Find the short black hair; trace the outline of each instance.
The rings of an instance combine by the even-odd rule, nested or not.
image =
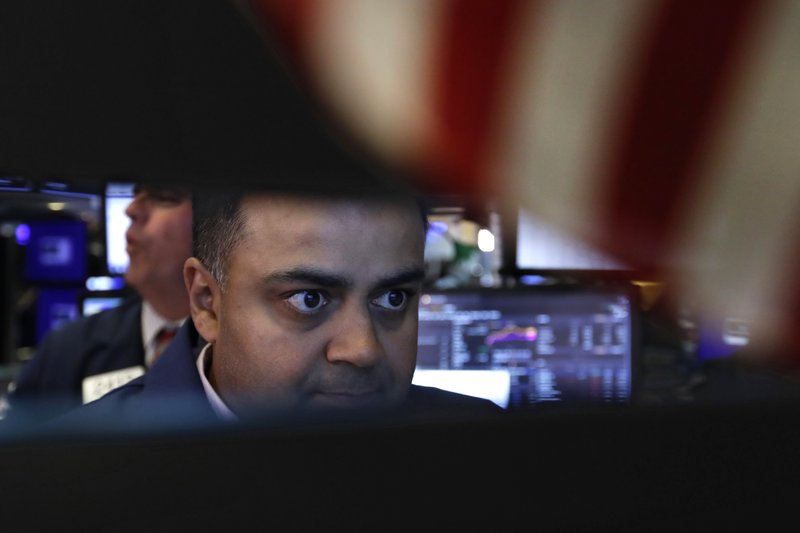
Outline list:
[[[247,191],[243,190],[223,191],[205,189],[193,191],[193,254],[209,271],[222,288],[225,284],[227,268],[227,259],[242,237],[244,229],[244,218],[241,208],[241,203]]]
[[[245,197],[253,195],[270,194],[280,194],[319,199],[341,199],[369,201],[370,199],[395,202],[411,201],[417,205],[426,233],[428,228],[428,204],[422,197],[404,188],[374,191],[358,194],[352,191],[335,194],[313,195],[306,192],[301,193],[295,190],[267,190],[256,188],[243,188],[222,190],[218,188],[203,187],[193,190],[193,254],[208,270],[224,291],[227,279],[227,261],[243,236],[246,222],[241,206]]]

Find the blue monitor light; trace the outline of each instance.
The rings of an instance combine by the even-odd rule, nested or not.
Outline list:
[[[81,283],[85,280],[87,265],[87,228],[85,222],[78,220],[63,220],[61,221],[36,221],[29,224],[29,241],[25,255],[25,276],[28,281],[35,282],[60,282]]]
[[[520,283],[531,286],[536,285],[541,285],[548,284],[549,282],[548,278],[544,276],[540,275],[535,275],[531,274],[529,275],[522,275],[520,278]]]
[[[4,176],[0,178],[0,190],[5,191],[16,191],[27,192],[32,190],[32,186],[29,180],[18,176]]]
[[[15,234],[16,240],[19,245],[24,246],[28,244],[30,240],[31,231],[30,226],[24,223],[22,223],[17,226],[15,230]]]
[[[87,277],[86,284],[87,291],[107,291],[118,290],[124,288],[125,284],[124,278],[120,277],[106,276]]]

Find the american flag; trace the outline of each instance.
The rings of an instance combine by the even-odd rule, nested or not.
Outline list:
[[[496,196],[509,207],[520,206],[586,242],[592,244],[697,302],[706,315],[747,317],[751,324],[751,343],[800,363],[800,221],[800,1],[786,0],[255,0],[237,2],[259,27],[278,39],[299,75],[347,130],[386,160],[405,167],[431,191],[453,192],[477,199]]]

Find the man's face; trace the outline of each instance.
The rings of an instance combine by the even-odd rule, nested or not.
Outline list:
[[[200,333],[214,343],[211,382],[234,411],[255,401],[277,408],[368,407],[399,402],[408,391],[416,363],[419,290],[423,274],[424,229],[420,215],[413,207],[270,197],[248,197],[243,204],[246,226],[243,240],[229,258],[227,284],[215,301],[216,323],[214,330]]]
[[[176,190],[145,187],[136,187],[135,197],[126,209],[126,214],[132,220],[126,234],[127,250],[130,261],[125,277],[127,282],[143,293],[158,291],[164,288],[183,287],[182,266],[187,257],[191,256],[192,236],[192,212],[190,196],[186,193]]]

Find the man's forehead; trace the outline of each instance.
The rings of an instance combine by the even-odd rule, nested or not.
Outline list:
[[[378,251],[388,248],[416,248],[424,243],[424,229],[421,221],[410,209],[396,205],[341,201],[318,201],[278,200],[272,198],[244,202],[242,212],[244,219],[244,240],[272,245],[285,245],[293,248],[304,247],[306,252],[312,253],[315,247],[327,248],[333,245],[353,247],[370,244]]]
[[[293,205],[313,207],[353,206],[376,207],[391,205],[398,206],[403,206],[411,208],[414,203],[412,199],[408,198],[380,195],[367,195],[363,196],[351,195],[321,195],[286,192],[251,191],[243,195],[243,204],[260,204]]]
[[[402,224],[414,227],[423,223],[419,206],[412,201],[381,197],[358,198],[354,197],[328,197],[306,196],[272,193],[274,194],[249,194],[242,199],[242,210],[247,220],[260,224],[276,224],[282,226],[290,223],[297,227],[302,227],[303,222],[324,224],[333,213],[340,215],[346,214],[378,221],[384,219],[387,212],[409,216],[401,218]]]
[[[379,278],[391,273],[421,269],[424,244],[424,232],[414,212],[403,207],[398,211],[389,212],[386,203],[379,205],[369,202],[319,199],[309,200],[286,197],[264,196],[247,198],[242,203],[245,220],[243,238],[234,253],[233,264],[243,260],[259,270],[261,275],[268,275],[272,272],[316,272],[353,279]]]

